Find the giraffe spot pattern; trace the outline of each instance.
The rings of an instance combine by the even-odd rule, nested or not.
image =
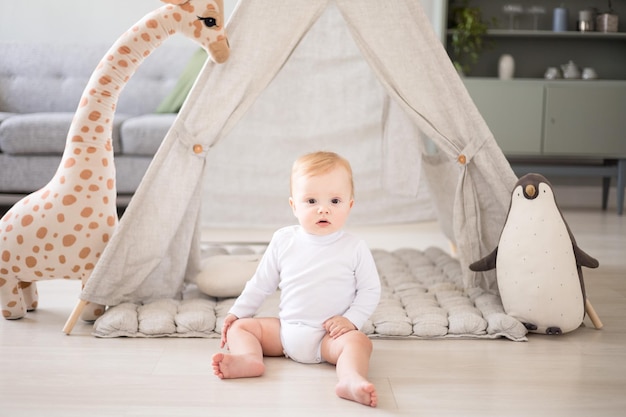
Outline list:
[[[115,48],[100,61],[83,95],[68,134],[66,155],[55,175],[43,192],[37,192],[22,200],[19,210],[8,212],[2,219],[0,233],[0,287],[9,287],[13,296],[6,302],[6,291],[2,291],[2,315],[14,318],[22,302],[18,287],[25,291],[31,290],[31,284],[22,279],[71,278],[88,278],[117,224],[117,213],[115,205],[115,177],[111,134],[117,96],[136,68],[168,34],[174,33],[173,23],[188,22],[177,27],[200,42],[200,29],[207,31],[198,22],[194,6],[194,0],[181,5],[168,4],[159,17],[146,19],[142,25],[132,28],[133,35],[128,33],[126,40],[121,39]],[[208,35],[203,41],[205,47],[219,39],[208,30]],[[197,12],[216,11],[212,6]],[[32,308],[37,306],[36,296],[31,303]],[[33,284],[31,296],[37,294]],[[98,307],[99,315],[104,310]]]
[[[92,177],[93,173],[94,172],[88,169],[84,169],[86,170],[81,171],[80,176],[81,179],[86,180],[90,179]]]
[[[99,111],[95,110],[91,112],[90,112],[88,116],[89,120],[94,122],[100,120],[100,119],[102,115]]]
[[[87,218],[91,216],[93,214],[94,210],[92,207],[86,207],[80,212],[81,217]]]
[[[112,81],[111,76],[107,75],[104,75],[99,79],[99,83],[104,86],[105,86],[111,83]]]
[[[79,258],[84,259],[88,257],[91,252],[91,249],[88,247],[84,247],[79,253]]]
[[[21,224],[24,227],[26,227],[33,223],[34,218],[33,217],[33,216],[29,214],[22,217]]]
[[[33,256],[29,256],[25,258],[25,260],[26,266],[29,268],[34,268],[37,264],[37,259]]]
[[[67,195],[65,195],[62,200],[62,204],[65,206],[69,206],[74,204],[77,200],[76,196],[69,194]]]
[[[76,236],[71,234],[67,234],[69,235],[65,235],[62,240],[63,245],[66,247],[72,246],[76,241]]]

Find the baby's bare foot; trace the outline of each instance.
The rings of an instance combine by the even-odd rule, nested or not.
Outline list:
[[[239,355],[225,354],[220,352],[213,355],[212,360],[213,373],[221,379],[226,379],[252,377],[256,377],[262,375],[265,369],[263,362],[254,356],[250,355]]]
[[[357,381],[340,381],[336,387],[336,393],[339,397],[361,403],[376,408],[378,400],[376,390],[374,385],[368,381],[364,380],[359,380]]]

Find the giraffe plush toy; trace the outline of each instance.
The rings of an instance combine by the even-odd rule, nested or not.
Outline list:
[[[167,4],[150,13],[120,37],[106,54],[92,75],[83,94],[69,131],[61,163],[52,179],[47,185],[16,203],[0,220],[0,301],[3,318],[18,319],[24,317],[27,311],[36,309],[38,302],[36,281],[54,279],[81,279],[84,284],[89,277],[117,225],[115,170],[111,136],[116,103],[123,88],[145,58],[167,38],[174,33],[179,32],[191,38],[207,50],[215,62],[222,63],[228,59],[229,48],[224,29],[223,0],[163,0]],[[83,310],[83,320],[93,320],[104,312],[104,306],[91,304]]]

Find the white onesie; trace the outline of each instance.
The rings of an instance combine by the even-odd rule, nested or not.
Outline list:
[[[341,231],[325,236],[310,235],[298,225],[283,228],[275,232],[256,272],[229,312],[240,318],[253,316],[268,295],[273,294],[278,287],[281,291],[279,317],[281,324],[281,340],[286,355],[299,362],[308,363],[318,363],[322,361],[320,351],[321,341],[326,333],[322,325],[325,320],[336,315],[344,316],[360,329],[376,308],[380,297],[380,281],[373,258],[365,242],[354,235]]]

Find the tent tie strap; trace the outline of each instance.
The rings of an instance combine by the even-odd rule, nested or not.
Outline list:
[[[459,164],[463,166],[467,165],[480,150],[487,141],[487,137],[481,137],[479,138],[470,140],[465,147],[461,150],[456,159]]]

